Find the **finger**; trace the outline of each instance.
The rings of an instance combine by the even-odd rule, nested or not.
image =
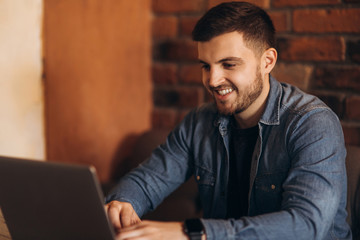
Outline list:
[[[108,207],[108,216],[109,220],[114,227],[115,229],[119,229],[121,228],[121,224],[119,214],[120,216],[120,210],[118,208],[114,207]]]
[[[146,228],[143,227],[146,227],[140,224],[139,224],[137,225],[133,225],[133,226],[121,229],[121,230],[117,236],[117,240],[130,239],[142,239],[146,234]]]
[[[120,216],[121,222],[121,226],[122,228],[131,226],[132,225],[138,222],[137,216],[132,208],[124,208]]]
[[[135,211],[133,212],[132,223],[131,222],[132,225],[141,223],[142,221],[138,216]]]

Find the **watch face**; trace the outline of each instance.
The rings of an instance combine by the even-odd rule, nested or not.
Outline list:
[[[200,220],[201,219],[189,219],[185,221],[185,225],[186,225],[187,232],[192,233],[202,233],[203,231],[203,226]]]

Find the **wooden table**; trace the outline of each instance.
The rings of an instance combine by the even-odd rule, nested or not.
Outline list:
[[[5,220],[1,211],[1,208],[0,210],[0,240],[10,240],[11,238],[11,237],[6,224],[5,221]]]

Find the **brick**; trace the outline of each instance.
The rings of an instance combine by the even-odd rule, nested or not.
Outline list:
[[[289,14],[287,11],[270,11],[272,12],[268,12],[268,13],[272,20],[275,28],[276,30],[276,32],[285,32],[289,30],[288,22],[289,16],[288,18]]]
[[[336,94],[328,93],[324,91],[312,91],[310,93],[318,97],[328,106],[335,112],[339,119],[342,119],[344,116],[344,96],[340,94]]]
[[[360,125],[350,124],[343,123],[343,129],[345,141],[346,145],[358,145],[360,146]]]
[[[180,82],[188,84],[195,84],[202,85],[202,76],[201,69],[199,64],[188,64],[180,67],[179,76]]]
[[[293,61],[340,61],[344,60],[345,56],[345,46],[343,38],[339,37],[296,37],[292,38],[282,38],[278,39],[278,45],[279,55],[280,59],[284,60]]]
[[[294,10],[293,15],[293,28],[295,32],[323,33],[360,33],[360,8],[355,9],[308,9]]]
[[[270,4],[270,0],[248,0],[245,2],[248,2],[258,6],[262,8],[269,8]],[[229,2],[229,0],[209,0],[208,6],[208,10],[209,9],[221,3],[225,2]]]
[[[186,36],[191,36],[191,34],[197,22],[200,18],[200,16],[185,16],[180,18],[180,34]]]
[[[155,17],[152,23],[152,36],[156,38],[169,38],[177,36],[178,30],[178,21],[176,17],[172,16],[163,16],[161,17]]]
[[[348,120],[355,121],[360,121],[360,96],[348,96],[346,100],[346,117]]]
[[[190,111],[191,110],[180,110],[179,112],[178,119],[179,124],[180,123]]]
[[[171,129],[175,127],[178,122],[178,114],[177,110],[173,109],[171,109],[155,108],[152,113],[152,127],[156,129]]]
[[[205,2],[205,0],[183,0],[179,1],[159,0],[153,0],[152,5],[153,11],[156,13],[177,13],[192,12],[196,12],[204,10]]]
[[[167,107],[188,108],[192,108],[197,106],[203,102],[204,96],[203,89],[200,87],[178,87],[174,88],[156,88],[153,94],[154,102],[155,106],[162,107]]]
[[[162,63],[154,63],[152,67],[152,78],[154,83],[160,85],[172,85],[176,83],[177,83],[177,64],[173,64],[167,63],[166,64]]]
[[[156,46],[155,45],[154,54],[154,58],[157,59],[165,60],[182,61],[193,61],[197,60],[197,43],[189,39],[176,39],[174,40],[166,41],[161,43]]]
[[[341,0],[272,0],[272,6],[275,7],[297,7],[301,6],[320,5],[332,5],[341,3]]]
[[[351,60],[355,62],[360,63],[360,40],[356,41],[351,41],[347,43],[347,54]]]
[[[360,91],[360,67],[341,67],[325,66],[323,67],[317,67],[314,71],[314,75],[312,80],[312,84],[314,88],[321,88],[341,90],[349,90]]]
[[[308,65],[300,64],[283,63],[279,62],[280,63],[277,63],[271,74],[275,77],[278,81],[288,83],[298,87],[303,90],[307,90],[309,85],[310,79],[311,76],[313,71],[313,67]]]

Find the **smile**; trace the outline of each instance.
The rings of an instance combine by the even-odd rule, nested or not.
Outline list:
[[[234,90],[232,88],[229,88],[220,90],[217,91],[219,95],[223,96],[232,92]]]

